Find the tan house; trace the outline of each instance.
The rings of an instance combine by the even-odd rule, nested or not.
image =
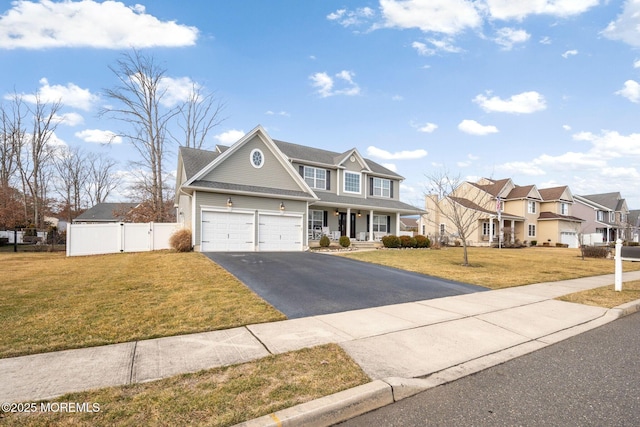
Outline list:
[[[448,197],[427,196],[425,204],[427,213],[420,218],[420,231],[424,234],[445,242],[460,239],[456,222],[466,229],[465,237],[468,245],[475,246],[488,246],[494,244],[508,244],[525,243],[550,244],[563,243],[573,247],[578,247],[578,236],[583,220],[571,215],[573,197],[567,185],[563,186],[538,190],[535,185],[517,186],[509,178],[497,180],[483,178],[476,182],[463,182]]]

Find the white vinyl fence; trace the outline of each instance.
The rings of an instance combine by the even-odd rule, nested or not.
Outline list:
[[[119,223],[95,224],[70,224],[67,229],[67,237],[66,252],[67,256],[76,256],[104,254],[126,252],[141,252],[166,249],[170,248],[169,239],[174,232],[181,228],[181,223]]]

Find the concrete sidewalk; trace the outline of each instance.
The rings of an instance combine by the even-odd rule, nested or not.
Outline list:
[[[374,381],[364,386],[251,421],[255,425],[276,425],[278,421],[301,422],[303,415],[306,424],[318,419],[318,425],[326,425],[356,414],[348,411],[367,411],[431,387],[506,361],[614,320],[624,314],[622,309],[607,309],[557,301],[555,297],[579,291],[613,284],[615,277],[610,275],[538,284],[451,297],[254,325],[219,331],[170,337],[98,347],[0,359],[0,402],[23,402],[52,398],[66,393],[154,380],[184,373],[255,360],[270,355],[328,343],[339,343]],[[624,281],[640,280],[639,271],[624,273]],[[638,310],[640,301],[628,305],[627,311]],[[326,418],[328,413],[342,418]]]

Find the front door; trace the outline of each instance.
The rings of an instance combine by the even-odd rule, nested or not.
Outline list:
[[[344,212],[339,212],[338,224],[340,233],[341,237],[342,236],[346,235],[346,213]]]

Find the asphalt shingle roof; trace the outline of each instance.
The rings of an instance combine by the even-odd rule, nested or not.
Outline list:
[[[114,215],[117,214],[125,213],[136,207],[140,203],[99,203],[89,209],[74,219],[74,221],[97,221],[110,222],[122,220],[122,215]]]

